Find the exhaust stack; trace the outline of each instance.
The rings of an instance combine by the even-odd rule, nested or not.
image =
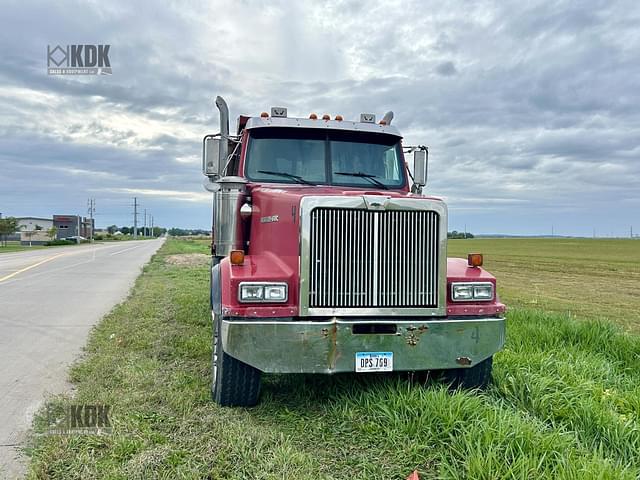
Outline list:
[[[216,96],[215,103],[219,111],[220,123],[220,129],[221,137],[219,153],[219,172],[220,176],[224,176],[224,171],[226,167],[228,156],[229,119],[229,111],[226,101],[220,96]]]

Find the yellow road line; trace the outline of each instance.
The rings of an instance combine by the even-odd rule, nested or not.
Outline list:
[[[5,281],[19,274],[34,268],[45,263],[67,254],[67,252],[58,254],[26,267],[16,271],[10,274],[0,278],[0,282]]]

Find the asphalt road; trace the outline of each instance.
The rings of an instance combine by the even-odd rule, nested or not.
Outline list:
[[[0,254],[0,478],[20,478],[24,472],[25,460],[19,453],[35,411],[42,405],[46,395],[68,391],[67,374],[69,365],[76,359],[85,343],[90,329],[116,304],[125,299],[141,268],[159,248],[163,240],[152,240],[73,246]]]

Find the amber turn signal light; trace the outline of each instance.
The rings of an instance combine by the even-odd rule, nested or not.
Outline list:
[[[468,254],[468,265],[472,267],[479,267],[483,265],[483,255],[478,253],[470,253],[472,254]]]
[[[260,118],[268,118],[269,116],[270,115],[266,112],[262,112],[260,116],[262,117]]]
[[[229,255],[231,264],[234,265],[243,265],[245,256],[244,251],[240,250],[232,250]]]

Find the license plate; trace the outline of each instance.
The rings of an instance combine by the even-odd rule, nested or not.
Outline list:
[[[355,367],[356,372],[368,372],[393,371],[393,352],[357,352],[355,359]]]

